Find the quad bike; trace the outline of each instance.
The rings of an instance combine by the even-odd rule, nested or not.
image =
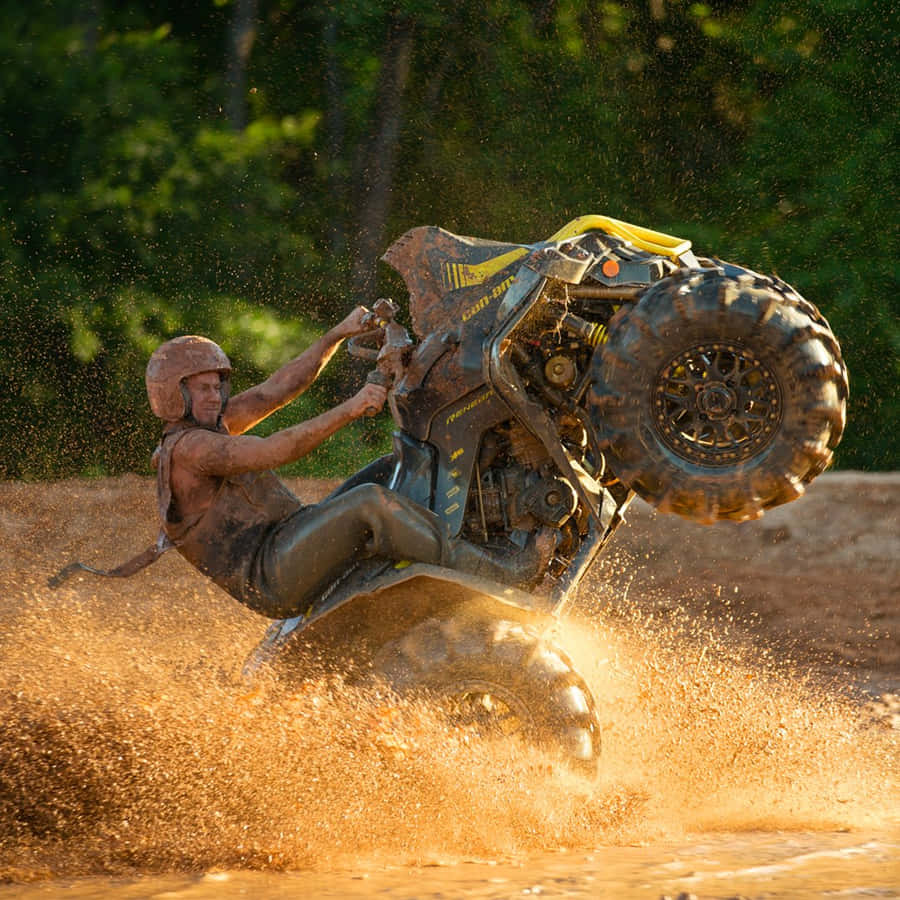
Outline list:
[[[436,227],[414,228],[394,243],[382,258],[406,280],[414,341],[396,318],[399,309],[389,300],[375,304],[375,330],[350,342],[350,353],[376,362],[375,378],[390,386],[389,405],[396,426],[392,454],[377,460],[337,490],[375,481],[437,513],[450,536],[462,537],[505,559],[515,558],[536,531],[551,529],[556,547],[540,569],[505,584],[439,566],[371,558],[350,561],[341,578],[312,600],[304,615],[274,623],[246,663],[250,675],[265,667],[286,673],[303,647],[327,648],[351,668],[378,676],[399,692],[424,692],[439,700],[463,724],[522,736],[589,770],[595,766],[601,742],[595,700],[566,655],[547,634],[637,494],[656,508],[702,523],[751,519],[804,493],[804,486],[827,467],[844,428],[848,383],[838,344],[819,310],[784,283],[730,263],[694,256],[690,242],[598,215],[576,219],[546,241],[524,246],[458,236]]]

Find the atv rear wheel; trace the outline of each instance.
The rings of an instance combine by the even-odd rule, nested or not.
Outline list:
[[[376,673],[401,695],[423,694],[440,702],[453,723],[475,729],[486,736],[516,736],[562,757],[572,767],[587,774],[595,774],[600,750],[599,724],[590,690],[564,653],[527,626],[507,621],[495,621],[458,616],[444,619],[428,619],[382,649],[374,659]]]
[[[681,272],[652,286],[634,307],[623,308],[611,322],[608,342],[595,361],[595,385],[591,400],[591,414],[610,467],[617,477],[656,508],[702,522],[754,519],[767,509],[800,497],[806,485],[827,467],[844,428],[848,392],[847,375],[835,337],[817,309],[781,281],[747,273],[734,278],[717,269]]]

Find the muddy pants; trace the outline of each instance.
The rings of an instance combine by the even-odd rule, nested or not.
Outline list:
[[[315,505],[304,507],[274,528],[264,540],[254,560],[250,585],[241,601],[256,611],[271,618],[288,618],[305,612],[312,598],[357,559],[374,556],[436,564],[441,562],[445,543],[441,523],[432,512],[377,484],[362,484]]]

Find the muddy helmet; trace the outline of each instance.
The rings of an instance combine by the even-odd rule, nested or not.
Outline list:
[[[157,417],[166,421],[177,421],[190,415],[190,396],[183,380],[192,375],[213,371],[220,373],[223,411],[229,394],[231,365],[223,350],[214,342],[201,336],[189,335],[172,339],[159,346],[150,357],[146,368],[145,379],[151,409]]]

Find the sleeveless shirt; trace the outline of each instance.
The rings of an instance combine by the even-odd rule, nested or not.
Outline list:
[[[250,472],[235,476],[220,476],[213,500],[204,512],[188,518],[181,518],[175,506],[171,485],[171,455],[179,440],[190,431],[204,426],[189,425],[166,431],[158,448],[157,467],[157,492],[160,517],[164,531],[182,556],[237,600],[247,602],[255,591],[252,574],[254,561],[263,542],[273,528],[304,506],[272,471]]]

